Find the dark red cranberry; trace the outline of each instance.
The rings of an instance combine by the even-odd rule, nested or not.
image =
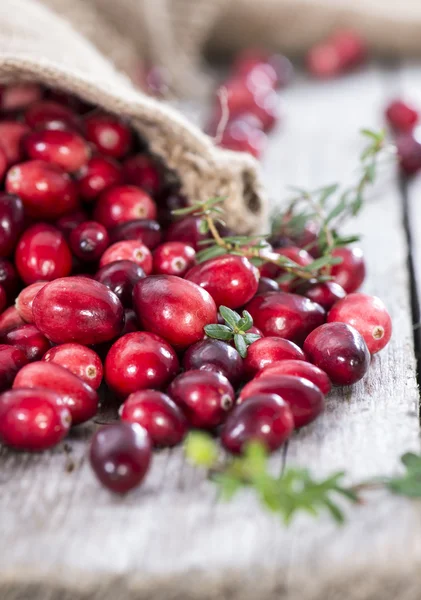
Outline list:
[[[217,313],[215,303],[208,292],[195,284],[175,276],[158,275],[148,277],[138,282],[134,289],[133,297],[134,305],[141,327],[148,331],[152,331],[167,340],[170,344],[179,349],[183,349],[203,339],[204,327],[209,324],[217,322]]]
[[[80,125],[77,117],[71,109],[63,105],[53,101],[48,101],[44,100],[31,105],[25,112],[25,122],[33,129],[51,129],[55,130],[78,129]]]
[[[124,310],[117,296],[104,285],[96,281],[80,276],[74,276],[58,279],[47,284],[39,291],[33,302],[33,315],[36,326],[52,341],[57,344],[61,343],[76,342],[85,345],[90,345],[112,340],[121,332],[124,324]]]
[[[124,307],[131,307],[133,303],[133,288],[136,283],[146,276],[142,268],[134,262],[129,260],[119,260],[105,265],[95,274],[95,279],[104,285],[117,295]]]
[[[9,302],[13,301],[19,289],[20,284],[18,275],[15,268],[12,263],[8,260],[4,258],[0,258],[0,284],[4,289],[6,293]]]
[[[295,344],[289,340],[276,337],[264,337],[251,344],[248,348],[246,357],[244,361],[245,370],[249,378],[253,377],[257,372],[274,363],[279,361],[292,359],[305,361],[305,356],[302,350]]]
[[[96,352],[89,348],[80,344],[73,343],[69,343],[56,346],[48,350],[44,355],[42,360],[56,364],[68,370],[86,383],[94,390],[98,389],[101,383],[103,375],[103,369],[101,361]]]
[[[108,353],[105,363],[105,379],[109,387],[121,398],[125,398],[130,394],[138,390],[152,388],[158,389],[166,387],[179,370],[179,364],[177,356],[169,344],[157,335],[145,332],[133,332],[125,335],[115,342]]]
[[[77,184],[79,193],[84,200],[91,202],[95,201],[102,192],[114,185],[122,184],[122,175],[121,166],[110,157],[94,156],[85,164],[81,168],[77,174]]]
[[[77,226],[71,233],[69,240],[70,247],[73,253],[79,258],[84,261],[96,261],[102,256],[109,244],[109,237],[107,231],[103,225],[94,221],[87,221]]]
[[[147,275],[152,272],[153,264],[152,254],[148,248],[141,242],[134,240],[124,240],[113,244],[104,252],[100,260],[100,267],[104,267],[108,264],[118,261],[131,261],[140,266]]]
[[[29,83],[20,83],[4,86],[0,95],[0,110],[3,112],[11,112],[25,109],[26,107],[31,105],[41,99],[43,94],[41,86],[37,84],[27,82]]]
[[[239,402],[245,402],[248,398],[262,393],[277,394],[287,402],[293,414],[295,427],[299,428],[313,421],[324,409],[324,397],[320,389],[307,379],[288,375],[269,375],[252,380],[246,385],[241,392]]]
[[[267,253],[265,251],[264,254],[275,260],[279,259],[279,255],[288,259],[300,266],[307,266],[313,262],[312,256],[305,250],[294,246],[283,247]],[[286,273],[285,269],[269,262],[266,262],[258,269],[263,277],[277,278],[280,277]]]
[[[15,303],[15,307],[17,312],[23,321],[29,323],[33,323],[32,304],[34,299],[39,290],[46,285],[46,282],[37,282],[24,288],[17,297]]]
[[[16,248],[15,261],[20,276],[27,285],[34,283],[40,280],[46,281],[50,281],[59,277],[64,277],[70,274],[72,267],[72,262],[71,253],[62,233],[56,228],[50,225],[42,223],[38,223],[28,228],[21,237]]]
[[[221,424],[225,419],[235,400],[234,391],[227,378],[220,373],[203,370],[192,370],[181,374],[174,379],[168,390],[170,397],[178,404],[185,414],[189,422],[190,426],[207,429],[211,429]]]
[[[39,361],[26,365],[18,372],[13,383],[13,388],[45,388],[54,391],[61,397],[64,404],[69,410],[72,418],[72,424],[75,425],[82,423],[92,418],[96,414],[98,407],[98,396],[95,390],[93,389],[81,379],[68,370],[52,362]]]
[[[383,302],[378,297],[360,293],[354,293],[347,296],[333,307],[328,315],[328,322],[342,322],[352,326],[361,334],[364,339],[371,354],[375,354],[384,348],[390,340],[392,333],[392,323],[391,318]]]
[[[23,141],[24,150],[28,158],[34,160],[41,160],[58,165],[67,172],[75,172],[88,162],[90,155],[90,150],[88,145],[84,139],[74,131],[46,130],[35,131],[26,136]]]
[[[244,373],[244,367],[243,360],[235,348],[228,344],[222,341],[213,339],[205,339],[189,347],[183,357],[183,366],[185,370],[206,370],[210,367],[214,370],[221,372],[235,387],[242,381]]]
[[[94,218],[108,228],[111,228],[125,222],[140,219],[155,219],[157,214],[157,209],[155,204],[151,197],[143,190],[137,187],[128,185],[117,185],[109,188],[102,192],[98,199],[94,213]]]
[[[307,221],[302,227],[297,228],[290,224],[292,215],[286,215],[279,227],[278,231],[273,234],[269,240],[273,247],[278,248],[282,247],[295,246],[303,249],[308,248],[308,252],[315,257],[319,256],[318,240],[320,231],[319,225],[314,221]]]
[[[4,336],[11,331],[25,324],[25,323],[18,312],[14,306],[11,306],[4,311],[4,312],[0,314],[0,337]]]
[[[325,321],[325,312],[322,307],[308,299],[298,295],[282,292],[269,292],[265,294],[256,296],[245,306],[246,310],[251,314],[255,326],[262,331],[265,336],[275,336],[288,339],[300,345],[310,332]]]
[[[7,296],[4,288],[0,284],[0,314],[4,311],[7,305]]]
[[[400,100],[395,100],[389,104],[385,112],[388,123],[395,131],[402,132],[410,132],[418,121],[419,117],[418,111],[415,108],[404,101]]]
[[[147,246],[151,250],[155,249],[161,242],[162,238],[162,233],[160,224],[156,221],[151,219],[138,219],[126,222],[119,225],[112,229],[110,233],[111,242],[113,243],[118,241],[129,240],[136,240],[141,242]]]
[[[279,291],[279,284],[273,279],[266,277],[260,277],[258,287],[256,294],[260,294],[272,291]]]
[[[22,200],[25,210],[30,217],[52,220],[76,209],[78,205],[78,201],[75,184],[66,172],[58,166],[39,160],[33,160],[17,164],[9,169],[6,178],[5,187],[7,192],[18,195]]]
[[[23,123],[12,121],[2,121],[0,124],[0,134],[1,146],[5,153],[9,166],[13,165],[24,160],[24,155],[22,145],[23,138],[30,132],[30,128]]]
[[[404,133],[397,136],[396,141],[397,151],[401,170],[408,176],[415,174],[421,169],[421,131],[419,127],[416,127],[413,131]]]
[[[351,326],[344,323],[336,322],[322,325],[313,331],[305,340],[304,349],[309,360],[321,369],[325,371],[334,385],[352,385],[361,379],[367,371],[370,363],[370,355],[366,344],[360,333]]]
[[[290,407],[281,397],[275,394],[261,393],[250,397],[243,403],[235,407],[226,420],[221,433],[221,442],[224,448],[234,454],[241,454],[250,442],[258,442],[264,445],[269,452],[275,451],[287,441],[294,429],[294,418]]]
[[[94,144],[97,150],[106,156],[119,159],[128,154],[132,144],[132,135],[131,128],[125,123],[114,116],[104,114],[100,115],[96,114],[95,115],[87,116],[84,121],[86,139]]]
[[[172,212],[181,208],[185,208],[188,204],[186,197],[175,191],[172,188],[168,189],[164,188],[157,196],[156,199],[158,206],[158,219],[163,227],[168,227],[175,220],[177,220],[177,216],[172,214]]]
[[[47,89],[46,92],[46,98],[57,103],[66,107],[70,108],[78,114],[83,114],[87,112],[91,111],[95,108],[93,106],[74,95],[65,91],[56,89]]]
[[[0,193],[0,255],[4,257],[9,255],[14,251],[19,237],[24,227],[24,211],[22,202],[19,197],[5,193]]]
[[[317,282],[304,287],[301,289],[299,288],[294,291],[301,294],[320,305],[328,312],[334,304],[346,296],[345,290],[337,283],[333,281],[319,283]]]
[[[138,320],[136,314],[133,309],[125,309],[125,321],[123,329],[120,336],[122,336],[128,333],[131,333],[139,331],[139,325]]]
[[[51,345],[48,339],[32,324],[25,324],[11,331],[2,338],[3,342],[21,349],[25,354],[28,362],[37,361],[41,360],[45,353],[50,349]]]
[[[0,396],[0,441],[4,444],[17,450],[40,451],[56,446],[68,433],[71,425],[71,417],[68,408],[60,403],[60,396],[51,390],[39,388],[32,389],[14,389],[5,393]]]
[[[62,216],[62,217],[55,222],[55,226],[61,231],[67,240],[68,240],[72,231],[79,225],[84,222],[89,220],[87,214],[82,210],[77,210],[79,211],[72,212]]]
[[[330,40],[325,42],[322,42],[311,47],[306,56],[306,66],[310,74],[319,79],[328,79],[338,76],[342,69],[342,63],[339,49]]]
[[[127,421],[131,423],[138,423],[147,431],[154,446],[163,447],[168,447],[178,445],[184,438],[188,429],[187,421],[181,409],[172,401],[170,397],[161,392],[149,389],[136,392],[130,395],[121,407],[120,414],[122,421]]]
[[[259,129],[252,126],[240,116],[229,121],[223,132],[220,140],[217,144],[223,147],[235,151],[246,152],[257,158],[261,157],[267,145],[267,137],[265,133]]]
[[[319,388],[325,395],[329,393],[331,389],[331,383],[326,373],[311,363],[301,360],[281,360],[281,361],[273,363],[259,371],[255,376],[255,379],[259,379],[267,376],[280,375],[289,375],[302,378],[307,379]]]
[[[145,190],[154,197],[158,193],[161,185],[161,174],[156,162],[150,156],[143,154],[137,154],[126,159],[123,165],[123,175],[126,183],[139,187]]]
[[[182,242],[167,242],[157,247],[153,253],[153,273],[158,274],[176,275],[183,277],[187,272],[194,265],[196,252],[192,247]]]
[[[189,216],[173,223],[169,228],[164,239],[168,242],[176,241],[183,242],[193,247],[197,251],[203,248],[199,243],[201,241],[209,238],[209,234],[203,234],[200,229],[200,227],[202,220],[200,217],[193,216]]]
[[[0,145],[0,181],[3,181],[5,175],[7,171],[8,165],[7,157],[6,156],[5,152]]]
[[[355,292],[363,283],[366,275],[366,270],[364,258],[362,250],[359,248],[341,247],[333,250],[332,254],[333,256],[342,258],[342,263],[332,266],[331,273],[335,282],[339,284],[345,291],[347,293]]]
[[[90,463],[95,474],[103,486],[115,493],[124,494],[139,486],[145,477],[149,468],[152,456],[150,439],[146,431],[138,423],[118,422],[104,426],[96,432],[92,440],[90,450]]]
[[[24,352],[19,348],[4,344],[0,344],[0,393],[11,387],[14,379],[19,370],[28,362]]]

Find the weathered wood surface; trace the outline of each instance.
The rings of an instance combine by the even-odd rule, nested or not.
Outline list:
[[[251,495],[243,495],[229,504],[217,503],[213,486],[196,470],[185,464],[180,450],[159,453],[145,485],[125,499],[115,498],[98,486],[85,459],[89,426],[72,435],[70,456],[76,467],[71,473],[65,472],[69,457],[62,448],[42,456],[17,455],[0,449],[0,598],[4,600],[85,599],[117,600],[282,599],[418,599],[421,555],[421,511],[417,503],[379,493],[369,495],[366,504],[349,510],[347,524],[340,529],[325,517],[317,521],[301,516],[286,530],[275,518],[263,513]],[[375,359],[367,379],[353,388],[336,392],[329,399],[326,414],[295,437],[288,447],[287,463],[309,466],[315,474],[325,475],[337,469],[346,469],[352,482],[373,475],[394,473],[399,466],[399,456],[407,450],[419,450],[418,393],[415,376],[405,233],[403,226],[402,198],[392,173],[386,173],[353,230],[362,232],[370,273],[365,289],[384,298],[394,320],[394,337],[388,349]],[[273,136],[264,165],[265,178],[274,201],[282,197],[285,184],[314,185],[352,178],[359,150],[358,128],[381,124],[381,110],[394,76],[375,67],[329,85],[299,80],[285,95],[285,122]]]

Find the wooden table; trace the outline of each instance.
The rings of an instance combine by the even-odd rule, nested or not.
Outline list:
[[[201,472],[185,464],[181,450],[158,453],[145,485],[124,499],[113,497],[95,482],[85,457],[90,426],[75,431],[70,441],[71,454],[62,447],[42,455],[17,455],[0,448],[0,599],[5,600],[133,600],[278,600],[282,599],[411,600],[420,599],[421,513],[418,503],[378,492],[368,495],[366,504],[348,509],[346,526],[338,527],[327,518],[300,517],[288,528],[261,510],[252,495],[244,494],[228,504],[217,503],[214,489]],[[411,268],[421,273],[421,243],[416,232],[421,231],[421,178],[401,188],[392,169],[386,170],[352,231],[361,231],[370,274],[364,289],[384,299],[394,319],[394,337],[388,349],[374,359],[369,375],[352,389],[337,390],[329,399],[326,414],[295,436],[288,448],[287,464],[308,466],[316,475],[326,475],[337,469],[346,469],[350,482],[380,474],[393,474],[399,467],[399,456],[407,450],[419,451],[418,393],[413,345],[413,320],[418,320],[416,287]],[[310,186],[352,179],[360,147],[359,128],[381,126],[383,108],[388,98],[405,90],[421,107],[421,69],[415,64],[397,68],[375,66],[332,83],[317,83],[301,77],[283,95],[286,119],[272,138],[264,163],[265,178],[274,203],[284,197],[285,184]],[[414,317],[411,313],[411,284],[414,290]],[[76,465],[73,471],[67,472],[69,459]]]

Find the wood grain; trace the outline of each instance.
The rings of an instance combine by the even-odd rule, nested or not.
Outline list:
[[[114,498],[96,484],[85,458],[90,425],[72,434],[70,455],[61,448],[41,456],[18,455],[0,449],[0,596],[2,600],[41,599],[161,600],[286,599],[388,599],[414,600],[419,597],[419,564],[421,560],[421,511],[416,503],[381,493],[371,494],[364,505],[348,510],[348,523],[340,529],[324,517],[317,521],[301,516],[287,530],[275,518],[263,513],[252,496],[246,493],[227,505],[218,503],[212,485],[184,461],[180,450],[158,453],[146,484],[125,499]],[[373,475],[394,473],[399,467],[399,455],[408,450],[419,450],[418,400],[409,303],[406,236],[402,224],[402,200],[395,180],[389,168],[354,229],[363,233],[369,271],[366,290],[384,298],[394,320],[394,337],[388,349],[374,360],[368,377],[352,389],[337,391],[329,398],[327,411],[316,423],[295,436],[289,447],[287,463],[309,466],[315,474],[325,475],[336,469],[346,469],[352,482]],[[360,147],[358,128],[377,125],[391,79],[390,75],[375,67],[333,83],[318,84],[300,78],[284,96],[286,120],[272,138],[264,165],[265,178],[274,202],[282,198],[285,184],[315,185],[351,178]],[[69,459],[76,467],[68,473]],[[277,456],[274,469],[281,464]]]

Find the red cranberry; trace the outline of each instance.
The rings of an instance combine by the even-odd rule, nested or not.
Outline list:
[[[272,71],[271,78],[275,87],[286,87],[290,82],[293,76],[293,65],[287,57],[281,54],[267,54],[259,49],[252,49],[241,52],[237,57],[233,69],[236,74],[243,77],[248,75],[247,74],[257,66],[263,65],[271,67]]]
[[[265,133],[259,129],[250,125],[249,123],[240,117],[230,120],[222,134],[219,145],[225,148],[235,151],[246,152],[257,158],[261,157],[267,145],[267,137]]]
[[[108,385],[119,397],[125,398],[130,394],[141,389],[156,388],[165,388],[179,370],[179,364],[177,356],[169,344],[157,335],[145,332],[133,332],[125,335],[115,342],[108,353],[105,364],[105,378]]]
[[[158,219],[163,227],[168,227],[177,218],[172,212],[181,208],[185,208],[188,204],[187,199],[179,193],[175,192],[172,186],[170,189],[164,188],[156,198],[158,206]]]
[[[261,294],[272,291],[279,291],[279,284],[273,279],[266,277],[260,277],[257,292],[255,293],[260,294]]]
[[[241,454],[250,442],[258,442],[264,445],[268,451],[273,452],[283,445],[289,438],[294,428],[294,418],[290,407],[279,395],[268,393],[260,393],[250,397],[243,403],[235,407],[226,420],[221,433],[221,442],[224,448],[234,454]]]
[[[122,174],[120,165],[111,158],[99,156],[93,156],[85,165],[84,163],[77,175],[77,180],[78,190],[82,198],[87,201],[91,202],[95,201],[102,192],[112,186],[117,185],[122,183]]]
[[[104,114],[100,115],[96,114],[85,118],[85,129],[86,139],[94,144],[97,150],[104,155],[119,159],[128,154],[132,144],[132,133],[130,127],[125,123],[114,116]]]
[[[306,339],[304,345],[304,350],[309,360],[321,369],[325,371],[334,385],[351,385],[361,379],[367,371],[370,363],[370,355],[365,342],[363,338],[357,330],[347,324],[335,322],[322,325],[313,331]]]
[[[24,288],[17,297],[15,303],[15,307],[17,312],[22,320],[28,323],[33,323],[32,304],[34,299],[39,290],[43,288],[46,284],[46,282],[36,282]]]
[[[11,331],[25,324],[23,320],[18,312],[14,306],[11,306],[4,311],[4,312],[0,314],[0,337],[5,335]]]
[[[72,212],[62,216],[62,217],[55,222],[55,226],[61,231],[67,240],[69,239],[71,233],[77,226],[86,221],[88,221],[88,215],[82,210],[77,210],[79,211]]]
[[[153,254],[153,273],[158,274],[176,275],[183,277],[192,266],[194,265],[196,252],[192,247],[182,242],[167,242],[157,247]]]
[[[44,100],[31,105],[25,112],[25,122],[33,129],[51,129],[56,130],[79,129],[79,122],[77,117],[71,109],[56,102]]]
[[[71,423],[70,411],[60,402],[60,396],[51,390],[38,388],[32,389],[14,389],[3,394],[0,398],[0,441],[10,447],[18,450],[35,451],[41,451],[54,447],[68,434]]]
[[[46,96],[48,99],[66,107],[70,108],[78,114],[83,114],[87,112],[92,111],[94,107],[88,103],[82,100],[78,97],[70,93],[66,92],[62,90],[54,89],[47,89],[46,92]]]
[[[252,298],[256,293],[258,287],[259,275],[257,268],[245,257],[234,255],[224,255],[207,261],[192,268],[186,275],[186,279],[198,285],[210,293],[217,306],[226,306],[232,309],[242,306]]]
[[[136,423],[118,422],[103,427],[95,433],[91,443],[90,452],[90,463],[95,474],[103,486],[115,493],[124,494],[141,484],[146,475],[150,465],[152,455],[150,439],[146,431]]]
[[[278,259],[278,255],[282,256],[294,262],[300,266],[307,266],[313,262],[312,256],[305,250],[294,246],[279,248],[271,252],[267,253],[267,255],[274,259]],[[262,276],[266,277],[275,278],[280,277],[286,273],[285,269],[271,263],[264,263],[259,269]]]
[[[299,428],[313,421],[324,409],[324,397],[320,389],[307,379],[288,375],[269,375],[252,380],[246,385],[241,392],[239,402],[243,402],[247,399],[258,394],[277,394],[287,402],[293,414],[295,427]]]
[[[244,372],[244,367],[243,360],[235,348],[228,344],[222,341],[213,339],[206,339],[196,343],[188,348],[183,358],[183,366],[185,370],[208,370],[211,366],[212,370],[220,371],[233,385],[238,385],[243,378]]]
[[[204,334],[204,327],[217,321],[217,313],[215,303],[207,291],[193,283],[175,276],[160,275],[148,277],[138,282],[135,287],[133,297],[134,305],[140,324],[145,330],[154,332],[165,339],[176,348],[183,349],[202,339]]]
[[[342,70],[346,70],[356,66],[363,62],[366,58],[367,54],[367,49],[365,41],[363,39],[356,31],[348,29],[339,29],[330,38],[330,40],[338,51]]]
[[[0,124],[0,134],[1,146],[5,153],[9,166],[21,162],[24,158],[22,143],[23,138],[30,132],[30,128],[23,123],[12,121],[2,121]]]
[[[305,361],[305,356],[302,350],[295,344],[289,340],[276,337],[264,337],[251,344],[248,348],[247,355],[244,362],[244,366],[249,378],[253,377],[260,370],[278,361],[292,359]]]
[[[157,221],[150,219],[137,219],[135,220],[126,222],[119,225],[112,229],[110,233],[111,241],[112,243],[125,240],[136,240],[143,243],[151,250],[157,247],[161,243],[162,237],[161,225]]]
[[[383,302],[378,297],[360,293],[354,293],[347,296],[333,307],[328,315],[328,322],[342,322],[352,326],[361,334],[364,339],[371,354],[375,354],[384,348],[390,340],[392,332],[392,323],[391,318]]]
[[[107,264],[100,269],[95,276],[95,279],[104,285],[117,295],[124,307],[132,307],[133,288],[136,283],[146,276],[142,268],[134,262],[129,260],[119,260]]]
[[[185,414],[191,427],[211,429],[221,424],[225,419],[228,412],[233,406],[235,398],[233,389],[227,378],[220,373],[203,370],[192,370],[181,374],[174,379],[168,390],[170,397],[178,404]]]
[[[4,258],[0,258],[0,284],[4,289],[6,293],[8,302],[12,302],[14,299],[19,288],[20,282],[15,268],[12,263],[8,260]]]
[[[309,248],[309,253],[313,256],[318,257],[318,241],[320,230],[318,223],[314,221],[307,221],[302,227],[298,229],[291,225],[290,222],[292,215],[285,215],[281,224],[277,232],[270,237],[270,243],[276,248],[294,245],[302,249]]]
[[[180,443],[184,439],[188,428],[186,418],[178,406],[167,395],[155,390],[144,390],[133,393],[129,396],[120,409],[121,420],[139,424],[147,431],[154,446],[163,447],[174,446]]]
[[[42,90],[39,84],[32,83],[19,83],[5,86],[1,91],[0,110],[5,112],[10,111],[16,111],[24,109],[42,98]]]
[[[255,376],[255,379],[259,379],[267,376],[280,375],[288,375],[296,377],[303,378],[308,380],[320,389],[323,394],[328,394],[331,389],[331,383],[326,373],[314,365],[302,360],[281,360],[281,361],[273,363],[259,371]]]
[[[315,283],[305,287],[301,290],[299,287],[296,291],[323,307],[326,311],[330,310],[334,304],[346,296],[345,290],[337,283],[333,281],[329,281],[321,283]]]
[[[33,315],[36,326],[52,341],[58,344],[62,343],[75,342],[85,345],[95,344],[111,340],[119,334],[124,324],[124,313],[123,308],[117,296],[104,285],[96,281],[80,276],[74,276],[66,278],[61,278],[47,284],[39,291],[33,302]]]
[[[28,215],[35,218],[53,220],[77,208],[78,202],[75,185],[67,173],[58,166],[39,160],[32,160],[12,166],[7,173],[5,185],[7,192],[18,195],[21,199]]]
[[[51,345],[48,339],[32,324],[25,324],[9,332],[2,338],[3,342],[21,349],[25,354],[28,362],[41,360],[44,354],[50,349]]]
[[[336,76],[342,71],[342,63],[339,49],[331,40],[314,45],[308,52],[306,58],[306,62],[307,68],[311,75],[312,75],[319,79],[328,79]]]
[[[413,131],[399,134],[396,140],[397,151],[401,170],[408,176],[415,174],[421,169],[421,129],[417,126]]]
[[[152,255],[149,249],[141,242],[134,240],[124,240],[113,244],[104,252],[100,260],[100,267],[104,267],[108,264],[124,260],[132,261],[142,268],[147,275],[152,272],[153,262]]]
[[[8,256],[14,251],[19,237],[24,227],[24,213],[22,201],[16,196],[0,192],[0,256]]]
[[[344,289],[346,293],[351,293],[356,291],[361,286],[364,281],[366,273],[366,270],[364,258],[362,250],[358,248],[341,247],[333,250],[332,254],[333,256],[342,258],[342,263],[333,266],[331,272],[335,282],[339,284]]]
[[[82,137],[73,131],[69,131],[51,130],[47,129],[45,130],[35,131],[26,136],[23,141],[23,146],[27,157],[33,160],[40,160],[55,164],[62,168],[67,172],[75,172],[88,162],[90,154],[90,148]]]
[[[61,232],[53,226],[42,223],[39,223],[28,228],[24,233],[20,239],[17,246],[15,259],[17,268],[20,276],[25,283],[29,285],[40,280],[46,281],[50,281],[59,277],[64,277],[70,274],[72,267],[72,260],[70,250]]]
[[[28,362],[24,352],[19,348],[4,344],[0,344],[0,393],[10,388],[16,375],[21,368]]]
[[[256,103],[255,97],[255,93],[252,86],[247,85],[247,80],[242,77],[234,77],[224,82],[221,90],[217,90],[216,94],[218,101],[218,105],[220,108],[220,95],[223,91],[226,95],[226,99],[228,114],[232,116],[237,114],[246,110],[251,111],[254,107]]]
[[[0,145],[0,181],[3,181],[5,175],[7,170],[8,164],[7,158],[4,150],[3,150]]]
[[[401,100],[395,100],[389,104],[386,110],[386,117],[389,124],[395,131],[402,132],[410,132],[418,121],[419,117],[418,111],[413,107],[407,103]]]
[[[298,295],[282,292],[270,292],[255,297],[247,304],[246,309],[252,316],[255,326],[259,328],[265,336],[275,336],[284,338],[292,341],[300,345],[310,332],[325,321],[325,312],[322,307],[306,298]]]
[[[209,238],[209,234],[205,234],[201,233],[200,227],[202,220],[200,217],[193,216],[189,216],[173,223],[169,228],[166,234],[165,240],[168,242],[176,241],[185,243],[193,247],[197,251],[203,248],[199,243],[201,241]]]
[[[150,156],[142,154],[137,154],[126,159],[123,165],[123,175],[126,183],[139,187],[145,190],[154,197],[159,191],[161,183],[161,174],[155,161]]]
[[[73,343],[69,343],[53,347],[46,352],[42,360],[56,364],[68,370],[86,383],[94,390],[98,389],[101,383],[103,375],[103,369],[101,361],[98,355],[91,349],[80,344]]]
[[[103,191],[98,200],[94,213],[95,219],[101,223],[107,228],[111,228],[121,223],[138,219],[155,219],[157,212],[156,205],[149,195],[143,190],[135,186],[123,185],[117,185]]]
[[[109,244],[109,237],[107,231],[104,226],[94,221],[87,221],[77,226],[71,233],[69,240],[71,250],[77,257],[84,261],[96,261],[102,256]]]
[[[0,284],[0,314],[4,311],[7,305],[7,296],[4,288]]]
[[[128,333],[131,333],[139,331],[139,326],[136,314],[133,309],[125,309],[125,321],[123,329],[121,333],[122,336]]]
[[[98,395],[91,387],[78,377],[68,370],[52,362],[39,361],[25,365],[17,374],[13,383],[13,388],[45,388],[54,391],[61,397],[64,404],[69,410],[72,418],[72,424],[76,425],[89,420],[96,414],[98,407]]]

